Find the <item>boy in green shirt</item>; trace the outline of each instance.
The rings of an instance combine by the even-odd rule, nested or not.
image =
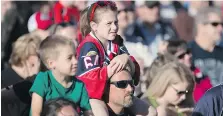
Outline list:
[[[63,97],[72,101],[79,105],[82,111],[84,111],[84,115],[93,115],[91,111],[91,107],[89,102],[89,98],[87,92],[83,83],[75,78],[74,76],[76,72],[77,66],[77,60],[75,57],[75,47],[73,42],[65,38],[60,36],[52,35],[53,36],[49,36],[44,40],[43,40],[40,46],[39,52],[40,58],[43,62],[44,64],[49,70],[45,72],[42,72],[38,73],[33,85],[30,90],[30,94],[32,94],[31,110],[31,114],[34,116],[40,116],[42,109],[43,103],[48,100],[55,98]]]

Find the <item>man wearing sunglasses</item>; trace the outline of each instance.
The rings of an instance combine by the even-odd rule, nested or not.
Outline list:
[[[105,95],[107,99],[107,101],[106,101],[109,113],[109,116],[133,116],[128,109],[128,108],[132,106],[134,99],[138,99],[134,97],[133,98],[134,88],[134,82],[130,74],[127,70],[123,70],[115,74],[114,75],[109,81],[108,83],[108,87]],[[146,111],[147,112],[143,112],[143,110],[145,111],[145,104],[141,103],[143,104],[137,105],[136,106],[141,109],[142,109],[142,115],[143,114],[150,116],[156,116],[156,111],[153,107],[149,108],[149,112],[147,107]]]
[[[199,11],[195,17],[195,22],[196,30],[195,40],[189,44],[189,45],[191,49],[192,57],[192,61],[195,66],[200,68],[201,70],[204,74],[209,76],[211,81],[212,85],[215,86],[223,82],[223,48],[220,47],[216,45],[219,40],[220,42],[221,37],[223,20],[222,22],[222,14],[220,9],[213,7],[205,7]]]

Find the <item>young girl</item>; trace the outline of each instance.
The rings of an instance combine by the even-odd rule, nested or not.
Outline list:
[[[104,116],[108,115],[106,106],[104,102],[102,101],[105,88],[108,79],[112,77],[112,75],[125,68],[128,64],[131,68],[131,72],[133,77],[134,77],[135,85],[137,85],[139,78],[139,66],[132,56],[130,56],[127,50],[123,44],[122,38],[117,34],[118,30],[117,8],[114,2],[108,1],[100,1],[93,3],[90,7],[86,9],[82,12],[80,22],[81,20],[80,26],[82,34],[85,37],[80,44],[77,49],[78,66],[78,70],[77,75],[86,85],[87,90],[90,97],[90,103],[93,109],[94,115],[99,116]],[[136,99],[136,102],[139,103],[138,99]],[[132,112],[137,111],[135,110],[131,110]]]
[[[164,64],[165,60],[168,60],[167,56],[161,55],[160,58],[156,59],[153,64],[150,70],[151,72],[152,80],[147,91],[143,96],[142,99],[143,99],[149,103],[151,103],[157,110],[158,116],[180,116],[191,115],[190,113],[192,112],[193,108],[191,108],[193,105],[192,90],[193,92],[194,83],[193,76],[189,69],[185,65],[172,60],[168,63]],[[186,103],[184,102],[182,101],[186,101]],[[160,65],[163,64],[162,66]]]

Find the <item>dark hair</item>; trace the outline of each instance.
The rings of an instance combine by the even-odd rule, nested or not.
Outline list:
[[[100,19],[99,19],[98,15],[106,12],[104,11],[111,10],[117,12],[117,8],[115,3],[111,1],[98,1],[94,3],[89,7],[85,8],[81,13],[80,23],[80,27],[82,35],[85,36],[90,33],[91,29],[90,24],[91,21],[93,21],[97,23],[98,23]],[[103,11],[105,12],[102,12]]]
[[[43,112],[42,110],[41,116],[57,116],[57,114],[61,109],[62,108],[65,106],[71,106],[76,110],[77,107],[75,103],[70,100],[63,98],[55,98],[57,99],[52,99],[46,102],[43,107]]]
[[[187,44],[184,40],[175,39],[171,39],[166,41],[168,42],[167,48],[167,52],[172,53],[170,54],[175,55],[178,51],[178,50],[182,49],[180,50],[187,50],[188,49]]]

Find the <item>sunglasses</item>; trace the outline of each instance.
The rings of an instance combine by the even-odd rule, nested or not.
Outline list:
[[[134,87],[134,81],[132,80],[122,80],[124,81],[120,81],[110,82],[110,84],[112,84],[116,86],[118,88],[124,89],[127,88],[128,84],[129,85],[132,87]]]
[[[172,88],[177,92],[177,96],[178,94],[179,96],[187,94],[189,91],[188,90],[182,91],[177,90],[177,89],[172,86]]]
[[[112,8],[116,8],[116,6],[115,2],[109,1],[99,1],[97,2],[92,5],[90,16],[89,18],[89,22],[91,22],[93,20],[95,11],[97,7],[100,7],[111,6]]]
[[[219,25],[223,26],[223,23],[221,22],[211,22],[207,23],[203,23],[206,24],[210,24],[214,27],[217,27]]]
[[[187,54],[190,54],[191,52],[188,48],[187,51],[177,56],[179,60],[180,59],[185,58],[183,57]]]

